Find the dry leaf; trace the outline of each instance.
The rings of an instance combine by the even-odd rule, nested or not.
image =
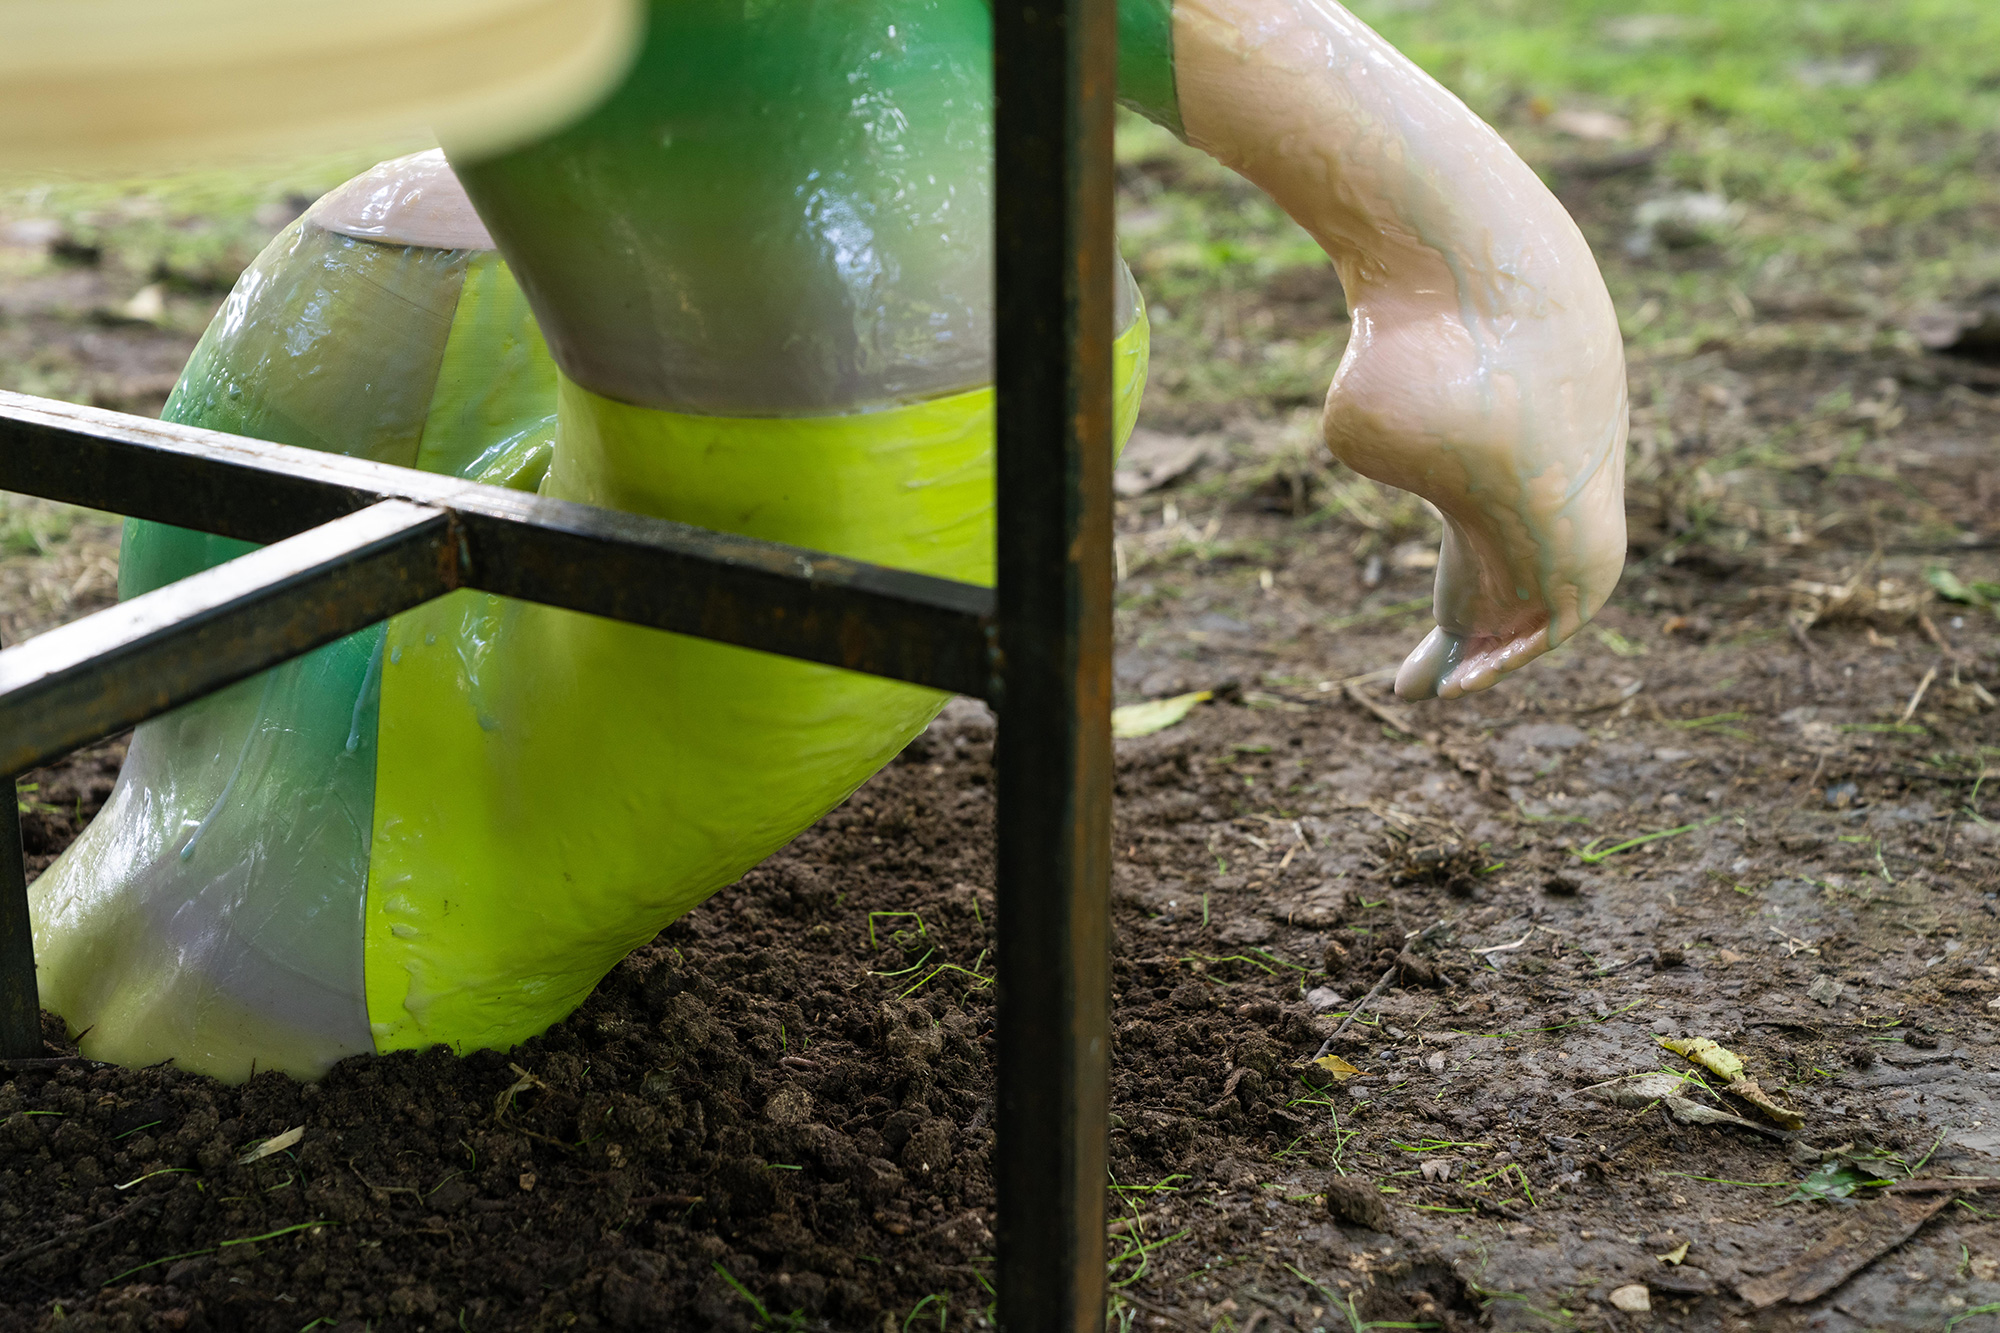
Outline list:
[[[237,1164],[250,1164],[290,1148],[301,1141],[305,1131],[303,1126],[299,1126],[252,1146],[239,1156]]]
[[[1344,1081],[1363,1072],[1334,1053],[1316,1058],[1310,1063],[1323,1070],[1339,1081]]]
[[[1658,1041],[1661,1046],[1703,1066],[1726,1081],[1738,1079],[1744,1075],[1745,1069],[1741,1059],[1714,1041],[1704,1038],[1687,1039],[1659,1037]]]
[[[1685,1260],[1690,1248],[1690,1242],[1684,1242],[1676,1248],[1668,1252],[1655,1256],[1661,1261],[1678,1266]]]
[[[1658,1037],[1660,1045],[1707,1069],[1725,1081],[1723,1090],[1747,1102],[1775,1123],[1789,1130],[1803,1129],[1804,1119],[1802,1114],[1778,1103],[1763,1092],[1755,1080],[1747,1077],[1742,1060],[1732,1052],[1707,1038],[1686,1039]]]
[[[1664,1106],[1674,1119],[1684,1124],[1729,1125],[1745,1128],[1766,1136],[1775,1136],[1775,1131],[1741,1117],[1700,1104],[1680,1094],[1689,1082],[1667,1071],[1630,1076],[1591,1086],[1582,1090],[1614,1105],[1641,1108],[1657,1103]]]
[[[1739,1078],[1726,1083],[1723,1090],[1749,1103],[1774,1122],[1789,1130],[1801,1130],[1804,1125],[1804,1118],[1801,1113],[1777,1103],[1761,1090],[1756,1081],[1748,1078]]]
[[[1212,698],[1212,691],[1203,690],[1116,708],[1112,711],[1112,733],[1115,738],[1126,739],[1154,734],[1181,721],[1195,706]]]

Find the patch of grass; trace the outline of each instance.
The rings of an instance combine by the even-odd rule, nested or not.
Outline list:
[[[427,146],[415,143],[383,145],[292,160],[274,160],[152,178],[100,181],[12,179],[0,182],[0,219],[43,218],[62,225],[70,253],[95,252],[101,262],[190,289],[215,292],[225,290],[286,221],[320,195],[381,160]]]
[[[1593,839],[1581,847],[1570,847],[1569,851],[1587,864],[1598,864],[1612,856],[1632,848],[1699,829],[1719,821],[1723,816],[1714,816],[1705,820],[1632,838],[1610,847],[1599,850],[1596,845],[1603,841],[1602,837]]]
[[[907,949],[914,946],[909,942],[920,937],[928,938],[927,928],[920,913],[913,911],[870,911],[868,915],[868,935],[870,948],[880,948],[876,927],[877,919],[910,918],[916,922],[916,933],[913,937],[901,929],[891,932],[889,938]]]
[[[106,1279],[101,1285],[107,1287],[133,1274],[181,1259],[215,1253],[235,1246],[253,1244],[308,1230],[339,1225],[336,1221],[316,1220],[289,1226],[252,1236],[230,1239],[208,1248],[171,1255],[134,1266]]]
[[[718,1262],[712,1262],[711,1267],[752,1310],[756,1327],[761,1331],[773,1333],[794,1333],[805,1328],[808,1322],[803,1310],[797,1310],[788,1315],[775,1316],[753,1292]]]
[[[902,1333],[909,1333],[920,1315],[928,1308],[935,1306],[939,1333],[944,1333],[948,1323],[949,1303],[948,1298],[940,1293],[932,1293],[919,1300],[902,1322]]]
[[[1651,190],[1707,190],[1741,202],[1746,213],[1723,237],[1720,271],[1654,275],[1612,286],[1622,308],[1637,310],[1646,295],[1659,295],[1663,309],[1635,334],[1642,341],[1687,334],[1728,309],[1727,287],[1754,290],[1758,279],[1814,261],[1906,252],[1913,230],[1961,220],[1994,203],[1994,177],[1980,169],[1986,128],[2000,120],[2000,89],[1988,55],[2000,42],[2000,10],[1982,0],[1912,0],[1892,6],[1861,0],[1743,6],[1723,0],[1657,0],[1636,11],[1626,0],[1440,0],[1420,7],[1392,0],[1357,0],[1354,10],[1508,134],[1532,161],[1576,156],[1584,145],[1562,135],[1551,113],[1569,108],[1613,112],[1631,123],[1624,149],[1655,151],[1640,176]]]

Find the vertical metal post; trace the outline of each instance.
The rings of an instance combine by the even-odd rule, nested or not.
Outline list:
[[[0,1059],[34,1058],[42,1053],[38,991],[19,816],[17,779],[11,774],[0,778],[0,880]]]
[[[0,799],[6,807],[0,815],[0,1059],[32,1058],[43,1053],[36,975],[15,780],[11,776],[0,780]]]
[[[1012,1333],[1092,1333],[1103,1328],[1108,1085],[1112,469],[1113,120],[1116,18],[1113,0],[1002,0],[994,5],[996,78],[998,614],[1001,682],[998,751],[998,1289],[1000,1321]]]

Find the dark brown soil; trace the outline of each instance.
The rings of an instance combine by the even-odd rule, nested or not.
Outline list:
[[[1930,1173],[1987,1171],[1996,1123],[1993,830],[1949,814],[1943,787],[1900,733],[1839,733],[1810,760],[1800,730],[1859,713],[1842,663],[1865,656],[1859,630],[1819,649],[1828,687],[1806,713],[1684,727],[1714,706],[1701,646],[1656,640],[1651,709],[1557,712],[1532,696],[1578,698],[1602,661],[1565,654],[1527,688],[1414,720],[1369,696],[1250,689],[1161,735],[1120,744],[1113,1161],[1120,1312],[1148,1326],[1335,1328],[1385,1319],[1454,1328],[1613,1321],[1602,1292],[1650,1280],[1658,1312],[1729,1327],[1733,1283],[1790,1259],[1843,1207],[1723,1182],[1799,1179],[1820,1153],[1727,1129],[1692,1129],[1578,1096],[1580,1085],[1660,1064],[1654,1032],[1711,1034],[1743,1054],[1769,1091],[1806,1111],[1811,1145],[1896,1155]],[[977,1327],[990,1302],[990,720],[960,703],[893,766],[796,844],[619,966],[577,1016],[515,1052],[353,1059],[316,1086],[266,1074],[237,1089],[176,1072],[67,1065],[16,1072],[0,1088],[0,1326],[93,1329],[712,1327]],[[1842,1291],[1860,1318],[1913,1329],[1992,1298],[1996,1226],[1968,1207],[1939,1219],[1894,1258],[1894,1275]],[[1323,985],[1352,1001],[1402,958],[1400,977],[1334,1048],[1365,1074],[1321,1089],[1301,1069],[1332,1025],[1305,997]],[[1563,845],[1699,820],[1701,828],[1586,866]],[[246,1166],[244,1149],[297,1126],[296,1146]],[[1798,662],[1774,658],[1771,689],[1799,690]],[[1830,1006],[1805,994],[1822,974],[1847,988]],[[100,782],[103,758],[45,784]],[[1441,870],[1472,846],[1483,874]],[[1693,1242],[1682,1268],[1652,1257]]]
[[[60,764],[26,773],[16,784],[17,804],[26,870],[31,880],[47,868],[100,810],[111,793],[126,754],[127,738],[122,737],[71,755]]]

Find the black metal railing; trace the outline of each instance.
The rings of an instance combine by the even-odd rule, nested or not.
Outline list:
[[[0,394],[0,488],[266,544],[251,554],[0,651],[0,774],[16,774],[457,588],[472,588],[988,699],[998,711],[997,777],[999,1310],[1010,1331],[1102,1328],[1108,1078],[1108,887],[1110,831],[1113,4],[1108,0],[995,5],[997,258],[998,554],[996,590],[359,460],[13,394]],[[0,1058],[34,1057],[42,1045],[16,805],[0,817]]]

